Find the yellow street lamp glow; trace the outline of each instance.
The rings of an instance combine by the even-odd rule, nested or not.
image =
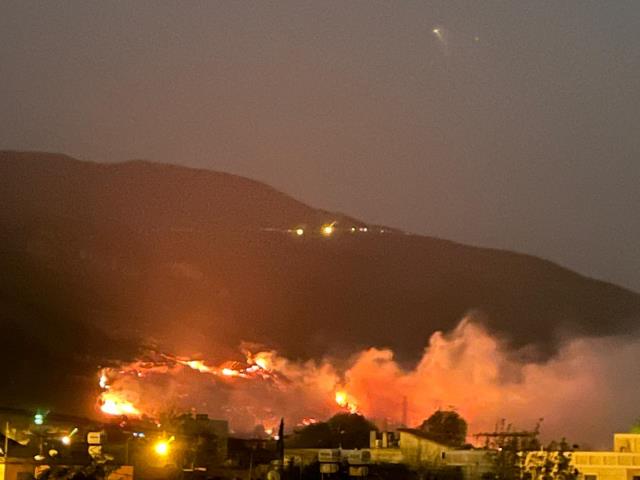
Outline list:
[[[157,455],[162,456],[167,456],[169,452],[169,442],[165,440],[162,440],[157,442],[154,446],[154,450]]]
[[[305,229],[299,228],[295,230],[295,232],[297,236],[300,236],[304,235],[304,230]]]
[[[325,236],[331,236],[334,232],[334,224],[328,224],[322,226],[321,233]]]
[[[63,436],[61,440],[63,444],[67,446],[71,444],[71,440],[70,436]]]

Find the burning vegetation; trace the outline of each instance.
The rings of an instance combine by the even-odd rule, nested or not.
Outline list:
[[[274,429],[267,425],[276,424],[278,412],[272,402],[278,397],[289,399],[292,392],[302,393],[300,399],[315,397],[315,409],[324,415],[337,411],[358,412],[355,399],[340,388],[339,376],[327,365],[318,366],[313,362],[295,366],[274,352],[265,351],[256,353],[246,352],[245,362],[229,361],[216,366],[201,359],[191,359],[158,352],[147,352],[143,359],[113,367],[102,368],[99,373],[99,386],[101,391],[98,401],[99,408],[105,415],[116,416],[159,418],[166,409],[186,409],[197,408],[235,419],[235,425],[244,430],[260,425],[265,426],[266,433]],[[309,425],[317,422],[316,418],[303,413],[302,408],[309,405],[308,401],[300,404],[300,414],[289,417],[298,425]],[[248,405],[237,398],[243,392],[249,396],[252,391],[260,401]],[[239,419],[250,418],[251,424]]]
[[[470,433],[491,429],[497,419],[506,417],[520,424],[528,424],[540,417],[545,417],[545,431],[552,435],[566,432],[574,438],[605,438],[608,432],[594,430],[589,421],[592,411],[607,411],[623,377],[619,372],[619,365],[634,365],[640,346],[637,341],[614,337],[594,339],[586,338],[572,340],[562,347],[555,357],[545,363],[526,361],[478,323],[466,318],[451,333],[436,332],[430,338],[422,359],[411,369],[404,368],[396,361],[392,350],[371,348],[354,355],[342,370],[329,359],[301,362],[291,361],[274,351],[246,352],[244,360],[225,362],[217,365],[200,358],[186,358],[150,351],[139,361],[102,369],[99,374],[99,409],[107,415],[159,418],[167,411],[198,411],[229,420],[232,429],[238,433],[252,433],[258,425],[264,432],[275,431],[282,416],[288,426],[310,425],[340,412],[361,414],[391,428],[399,425],[416,426],[434,410],[453,408],[469,421]],[[633,402],[618,398],[616,415],[627,415],[630,422],[637,414]]]

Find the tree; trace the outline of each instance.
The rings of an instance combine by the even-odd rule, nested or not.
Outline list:
[[[467,432],[467,423],[456,411],[436,410],[429,418],[424,421],[419,428],[428,435],[435,441],[447,446],[458,447],[464,446]]]
[[[302,448],[336,448],[341,447],[346,449],[361,448],[367,448],[369,445],[369,436],[371,430],[377,430],[377,428],[362,415],[346,413],[339,413],[326,422],[321,422],[309,425],[297,431],[287,442],[287,446]]]
[[[348,449],[361,448],[368,448],[370,441],[370,432],[373,430],[377,431],[376,426],[364,418],[364,416],[357,414],[341,413],[334,416],[327,422],[331,430],[338,439],[338,445]]]
[[[571,464],[572,448],[564,438],[559,442],[553,441],[544,449],[536,451],[531,451],[527,453],[521,466],[521,473],[520,478],[531,480],[576,480],[578,472]]]
[[[302,448],[330,448],[335,447],[333,440],[333,434],[327,422],[319,422],[306,426],[295,433],[287,442],[287,447]]]

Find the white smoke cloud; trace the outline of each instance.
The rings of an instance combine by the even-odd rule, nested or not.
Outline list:
[[[410,423],[417,424],[438,408],[454,407],[470,422],[470,432],[491,430],[498,419],[504,418],[521,428],[533,427],[538,418],[544,418],[543,432],[546,439],[566,436],[572,440],[600,445],[610,443],[610,433],[626,429],[640,413],[637,403],[640,392],[640,339],[617,337],[575,339],[565,344],[554,357],[545,363],[522,363],[480,325],[465,318],[449,335],[438,332],[432,335],[423,357],[414,370],[404,372],[393,359],[393,353],[388,350],[370,349],[361,353],[346,374],[348,381],[345,387],[356,396],[363,411],[372,416],[398,418],[402,394],[408,398],[408,418]]]

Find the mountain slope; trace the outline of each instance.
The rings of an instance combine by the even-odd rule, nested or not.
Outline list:
[[[0,269],[0,319],[3,332],[15,337],[11,352],[2,354],[3,365],[17,357],[26,359],[19,376],[38,375],[35,358],[48,358],[52,374],[60,364],[68,364],[81,377],[106,360],[132,354],[137,342],[158,343],[184,354],[199,352],[219,360],[235,353],[241,341],[260,342],[297,358],[349,352],[371,345],[392,347],[406,361],[416,360],[433,330],[451,328],[469,311],[480,312],[491,329],[518,345],[533,344],[544,357],[567,332],[594,335],[629,331],[640,316],[640,296],[618,287],[581,276],[547,261],[510,252],[475,248],[437,239],[372,228],[367,232],[350,233],[350,227],[365,224],[343,215],[313,209],[261,183],[226,174],[144,162],[105,165],[79,161],[57,154],[0,152]],[[337,232],[329,239],[318,234],[320,225],[337,220]],[[1,393],[18,400],[30,394],[23,384]],[[306,234],[298,237],[287,230],[304,226]],[[39,384],[50,385],[52,380],[45,377]],[[59,401],[54,391],[50,402]]]

